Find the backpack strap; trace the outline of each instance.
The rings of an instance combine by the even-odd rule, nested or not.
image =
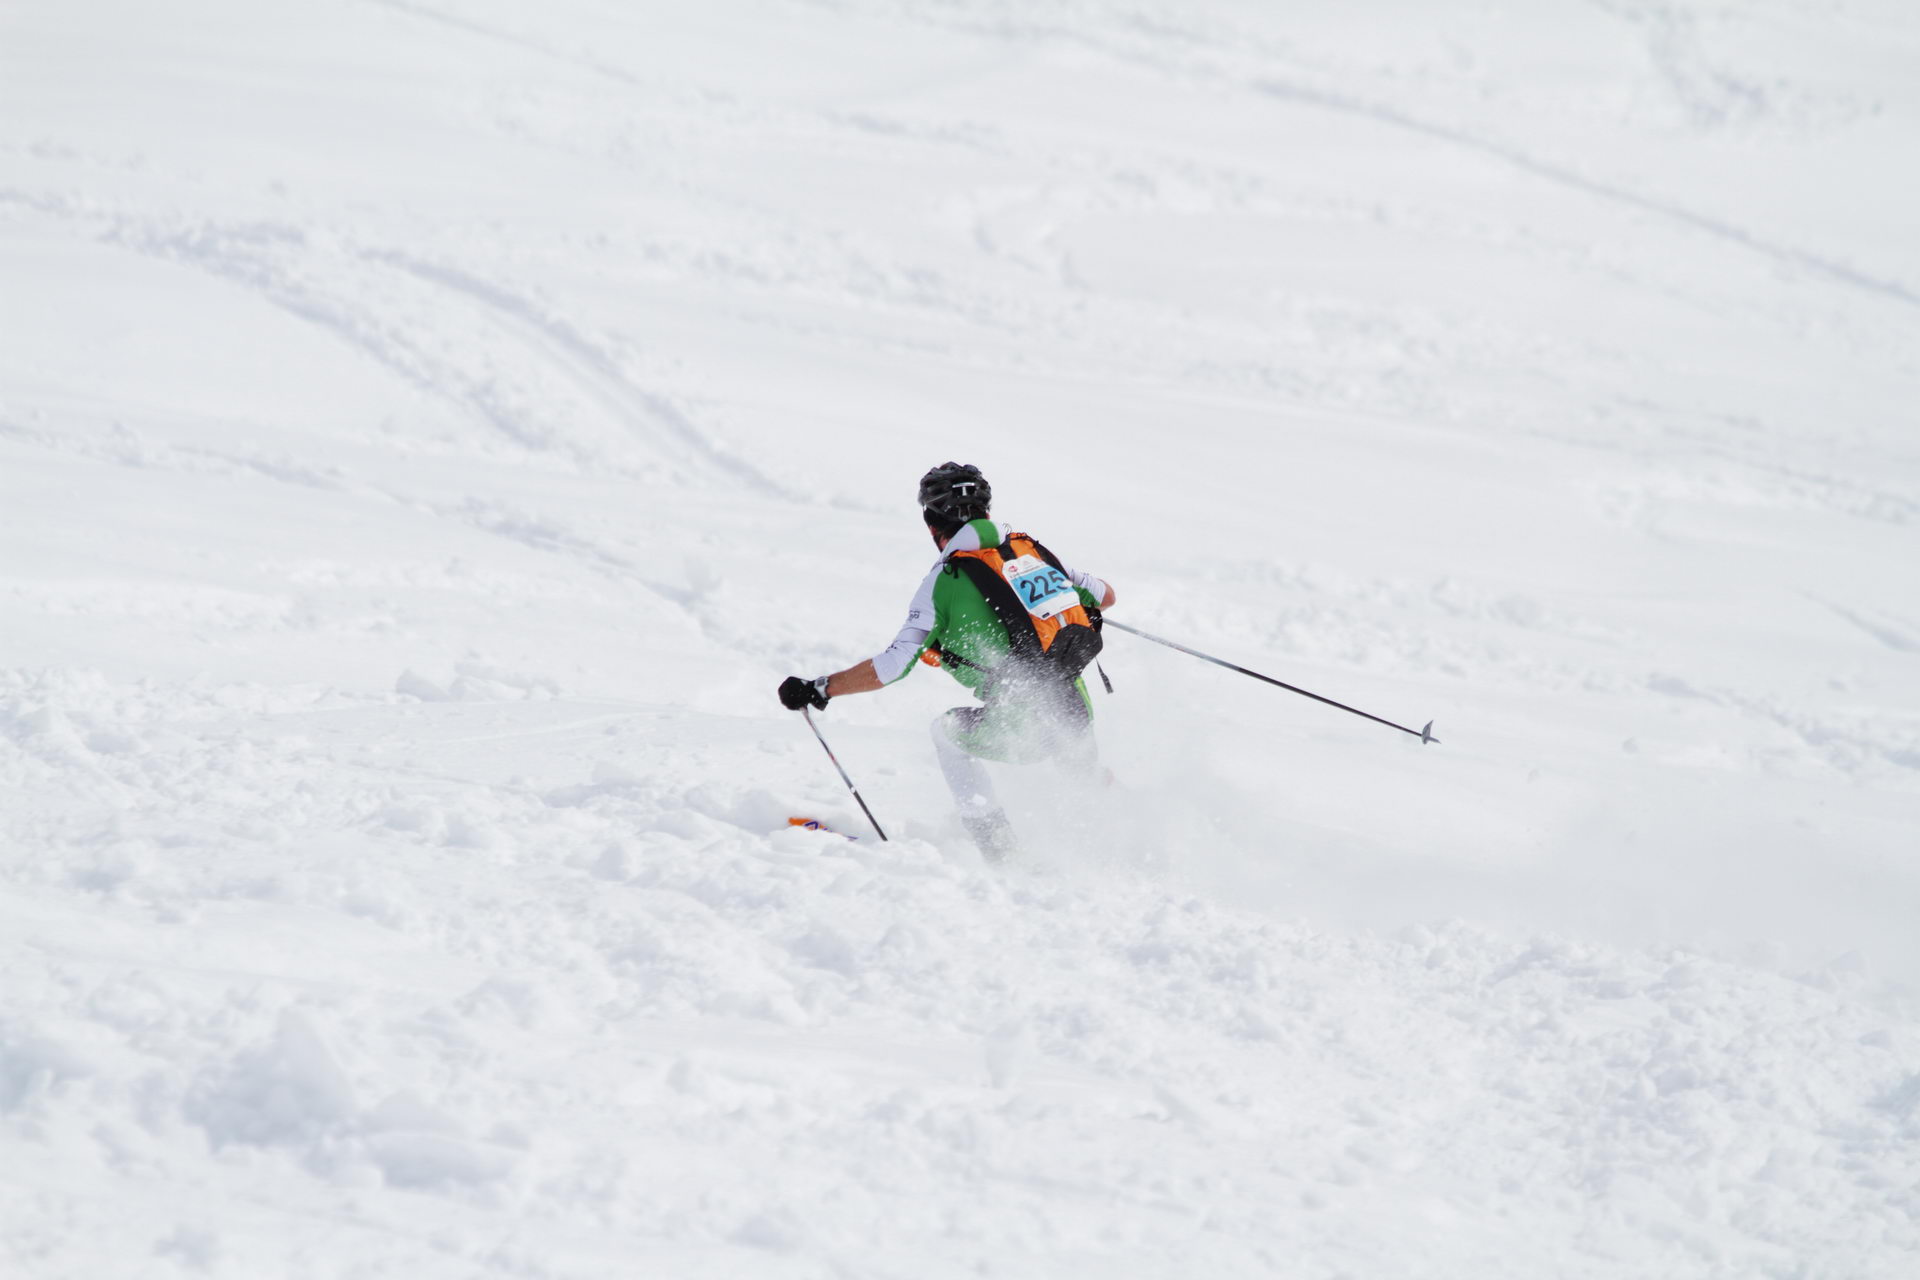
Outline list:
[[[961,553],[947,562],[974,584],[1006,630],[1009,638],[1011,661],[1036,662],[1043,658],[1044,651],[1032,618],[1007,580],[981,557]]]
[[[1051,567],[1065,574],[1065,570],[1061,561],[1049,550],[1042,544],[1027,535],[1019,534],[1014,536],[1019,537],[1028,543],[1031,548],[1031,553],[1036,555]]]

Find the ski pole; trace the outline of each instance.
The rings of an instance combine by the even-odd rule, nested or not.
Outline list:
[[[1423,744],[1440,742],[1431,735],[1432,723],[1431,719],[1421,730],[1414,730],[1290,684],[1209,655],[1175,642],[1145,632],[1121,622],[1107,618],[1105,624],[1211,663],[1304,696],[1420,738]]]
[[[889,841],[887,837],[845,770],[840,764],[815,723],[811,715],[811,707],[801,707],[802,713],[814,735],[883,842]]]

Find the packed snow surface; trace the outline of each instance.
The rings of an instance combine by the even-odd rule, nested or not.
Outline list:
[[[0,1265],[6,1277],[1573,1277],[1908,1278],[1920,1274],[1920,14],[1905,0],[1259,3],[1249,0],[548,0],[21,0],[0,10]],[[951,457],[984,467],[1003,516],[1118,588],[1117,618],[1438,736],[1437,746],[1110,631],[1098,720],[1110,791],[1032,769],[1002,779],[1026,852],[986,869],[951,816],[925,726],[961,696],[937,671],[828,708],[819,723],[893,838],[879,842],[775,684],[848,666],[887,643],[932,552],[912,501],[920,472]],[[864,839],[787,828],[801,814]]]

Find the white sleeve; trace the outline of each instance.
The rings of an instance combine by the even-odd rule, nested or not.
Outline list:
[[[873,659],[875,670],[883,684],[890,684],[906,675],[924,647],[931,633],[935,617],[933,589],[941,568],[937,565],[928,574],[913,598],[905,621],[891,644]]]
[[[1109,585],[1097,577],[1062,565],[1075,586],[1086,591],[1093,596],[1096,605],[1105,599]]]

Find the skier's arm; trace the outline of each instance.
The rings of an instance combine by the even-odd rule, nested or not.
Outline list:
[[[828,677],[826,692],[829,698],[848,694],[875,691],[885,686],[879,676],[873,660],[869,659]]]
[[[916,626],[910,621],[900,631],[891,645],[879,655],[827,677],[826,696],[831,697],[878,690],[887,684],[904,677],[927,646],[931,634],[928,629]]]
[[[1092,575],[1062,565],[1075,587],[1086,595],[1087,600],[1103,610],[1110,608],[1115,602],[1117,597],[1111,585]]]
[[[779,696],[782,704],[790,710],[800,710],[808,706],[824,708],[832,697],[876,690],[885,685],[876,670],[874,660],[870,659],[832,675],[809,679],[797,676],[789,677],[780,685]]]
[[[934,599],[934,589],[940,570],[937,564],[923,579],[916,591],[902,625],[891,644],[875,657],[834,676],[830,693],[838,693],[840,677],[846,677],[848,684],[847,692],[862,692],[880,688],[904,678],[927,649],[940,622],[938,608]]]
[[[906,676],[931,642],[934,626],[938,625],[937,611],[933,598],[933,585],[938,574],[937,566],[923,581],[910,606],[905,622],[888,648],[874,657],[826,677],[819,691],[827,698],[848,694],[875,691]]]

